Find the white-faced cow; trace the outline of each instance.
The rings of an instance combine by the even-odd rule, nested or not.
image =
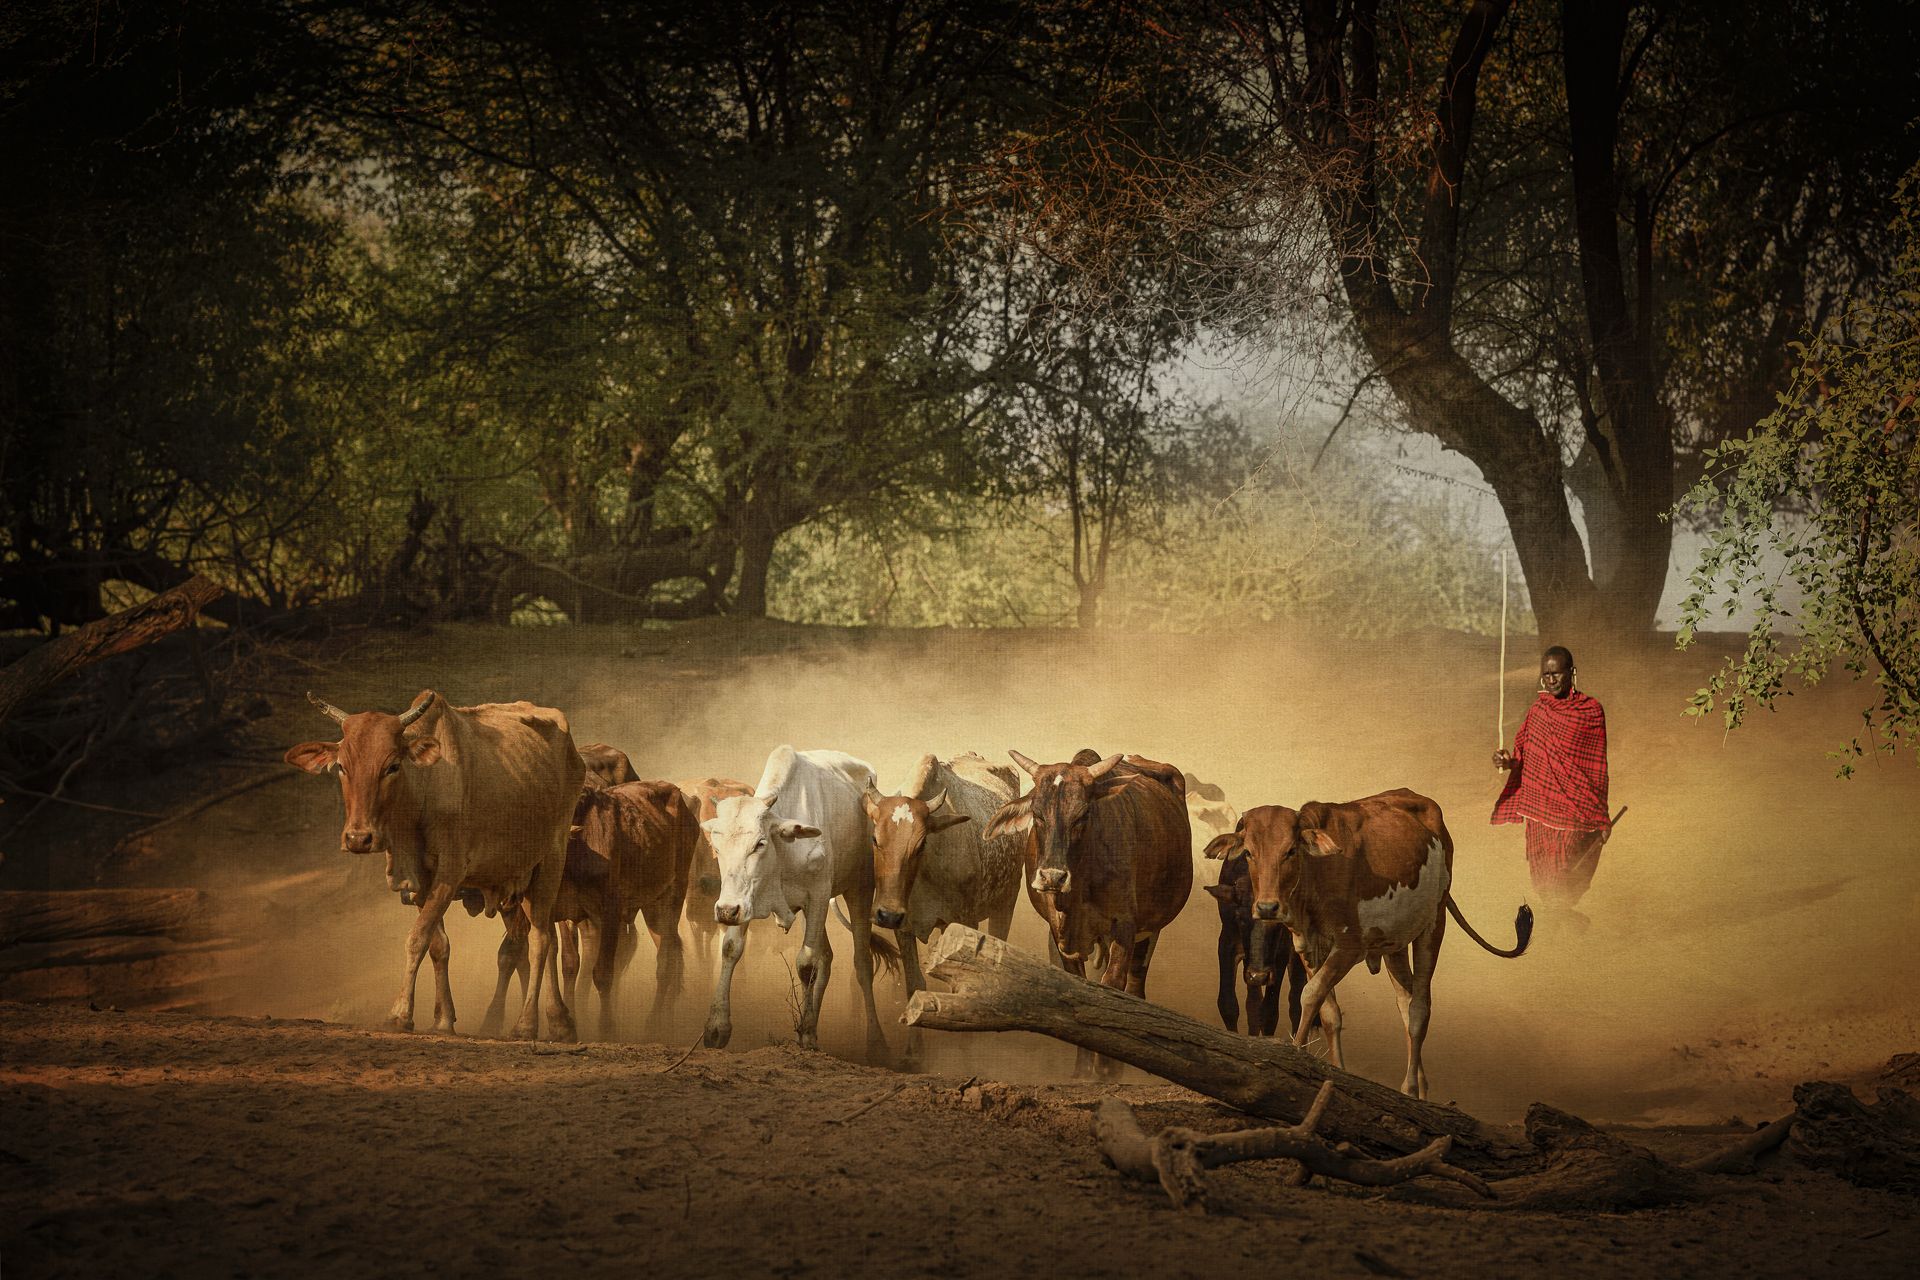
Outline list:
[[[958,922],[977,928],[985,920],[989,934],[1006,939],[1021,883],[1023,842],[1015,835],[987,838],[985,828],[1002,806],[1018,796],[1018,781],[1011,770],[970,753],[944,763],[929,753],[919,761],[901,795],[884,795],[871,786],[865,793],[865,808],[873,829],[875,881],[873,923],[892,931],[901,953],[904,982],[909,997],[927,985],[918,960],[918,943],[929,938],[933,930]],[[918,1058],[921,1037],[918,1027],[909,1029],[903,1064]]]
[[[989,838],[1025,833],[1024,861],[1029,899],[1048,926],[1050,951],[1067,970],[1084,977],[1087,959],[1105,957],[1103,984],[1141,996],[1159,932],[1179,914],[1190,895],[1193,877],[1189,821],[1179,769],[1137,756],[1099,758],[1084,750],[1067,763],[1042,765],[1015,751],[1009,754],[1034,780],[1027,796],[1003,806],[986,830]],[[1077,1068],[1093,1065],[1093,1056],[1082,1049]]]
[[[701,828],[692,863],[684,915],[704,953],[710,956],[712,940],[720,930],[712,910],[720,891],[720,872],[711,841],[705,830]],[[681,781],[676,784],[694,807],[698,824],[716,817],[718,801],[730,797],[752,795],[753,787],[747,783],[728,778],[708,777]]]
[[[331,772],[339,776],[346,812],[340,847],[352,854],[388,853],[390,883],[419,890],[420,909],[408,937],[406,983],[390,1014],[394,1027],[412,1029],[418,967],[431,946],[434,958],[437,1031],[452,1032],[455,1014],[447,974],[443,916],[454,898],[469,889],[481,894],[490,915],[502,905],[523,902],[533,926],[532,982],[512,1034],[529,1039],[538,1033],[541,997],[552,943],[551,909],[561,887],[570,822],[585,772],[563,712],[523,702],[455,708],[429,689],[401,716],[369,711],[350,715],[309,694],[309,698],[342,726],[340,741],[303,743],[285,752],[286,761],[315,774]],[[556,985],[548,1028],[555,1038],[572,1039],[573,1019]]]
[[[1286,928],[1309,973],[1293,1038],[1300,1045],[1339,981],[1357,963],[1386,967],[1395,988],[1406,1030],[1409,1059],[1401,1091],[1425,1099],[1429,1091],[1421,1053],[1430,1018],[1432,978],[1449,913],[1476,943],[1495,955],[1510,958],[1524,953],[1533,927],[1532,912],[1522,904],[1516,918],[1517,945],[1508,951],[1495,948],[1470,927],[1450,895],[1454,846],[1437,803],[1408,789],[1398,789],[1344,804],[1309,803],[1297,811],[1276,805],[1248,809],[1235,832],[1213,841],[1208,853],[1231,858],[1243,849],[1248,859],[1254,915],[1251,946],[1258,952],[1270,931]],[[1332,1063],[1342,1066],[1338,1020],[1323,1023]]]
[[[898,961],[891,942],[869,932],[874,888],[871,830],[861,798],[875,777],[868,764],[836,751],[798,751],[783,745],[771,754],[753,794],[719,800],[715,817],[702,823],[717,856],[721,885],[714,909],[715,920],[725,928],[719,974],[704,1036],[707,1047],[724,1047],[731,1035],[730,988],[733,971],[745,951],[747,923],[769,915],[789,929],[797,914],[804,917],[804,939],[796,954],[796,972],[804,988],[797,1030],[801,1047],[818,1048],[817,1023],[833,960],[825,928],[832,899],[843,896],[853,921],[854,967],[865,1005],[869,1057],[882,1061],[887,1053],[872,993],[872,963],[875,952],[891,963]]]

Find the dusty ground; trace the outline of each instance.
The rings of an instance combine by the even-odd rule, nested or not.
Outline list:
[[[1,1005],[0,1269],[12,1273],[380,1272],[585,1258],[682,1274],[819,1270],[970,1274],[1035,1263],[1097,1274],[1189,1273],[1282,1258],[1330,1274],[1625,1273],[1902,1274],[1917,1245],[1915,1205],[1783,1165],[1724,1202],[1634,1215],[1473,1215],[1392,1196],[1284,1190],[1271,1173],[1231,1172],[1242,1218],[1190,1221],[1099,1166],[1085,1127],[1095,1088],[1067,1082],[1072,1050],[1028,1036],[934,1038],[924,1078],[844,1062],[861,1043],[843,945],[822,1027],[826,1056],[791,1050],[784,935],[758,928],[739,976],[734,1045],[659,1074],[698,1028],[711,966],[699,944],[668,1046],[595,1044],[580,1051],[370,1031],[396,989],[406,914],[379,890],[377,868],[338,855],[336,788],[298,775],[250,791],[115,855],[107,816],[53,811],[8,836],[0,887],[201,884],[228,902],[234,936],[250,943],[181,1000],[224,1019]],[[1408,644],[1329,644],[1284,632],[1082,639],[1069,633],[860,632],[707,625],[670,629],[452,630],[338,646],[289,667],[247,760],[80,797],[156,811],[262,771],[281,748],[330,728],[298,699],[308,685],[339,705],[400,707],[427,686],[464,703],[522,696],[568,709],[578,738],[623,746],[644,776],[756,775],[776,744],[849,749],[895,783],[922,751],[1005,750],[1056,760],[1084,745],[1158,755],[1222,784],[1238,805],[1346,798],[1407,784],[1441,801],[1457,840],[1456,895],[1480,931],[1499,941],[1528,889],[1517,828],[1487,828],[1496,693],[1491,642],[1436,634]],[[1529,957],[1501,962],[1454,934],[1439,967],[1427,1064],[1437,1099],[1507,1122],[1537,1099],[1616,1125],[1670,1155],[1725,1142],[1728,1122],[1784,1114],[1795,1081],[1836,1078],[1865,1088],[1894,1052],[1919,1048],[1920,786],[1910,762],[1874,762],[1843,783],[1824,754],[1857,725],[1860,688],[1829,684],[1731,737],[1678,715],[1708,658],[1579,656],[1581,683],[1609,707],[1616,805],[1631,805],[1588,898],[1589,930],[1543,927]],[[1212,1020],[1212,902],[1200,893],[1158,950],[1148,997]],[[1360,972],[1343,985],[1349,1068],[1392,1083],[1404,1049],[1385,981]],[[460,1028],[472,1031],[490,990],[497,923],[459,919],[453,929]],[[1213,1105],[1130,1072],[1122,1093],[1158,1117],[1228,1123]],[[1529,697],[1534,659],[1521,644],[1509,669],[1508,732]],[[645,950],[616,1010],[634,1027],[652,992]],[[1038,925],[1022,907],[1013,942],[1038,947]],[[881,979],[882,1017],[901,1009],[897,979]],[[842,1125],[843,1118],[905,1079],[907,1087]],[[957,1085],[990,1081],[985,1110]]]

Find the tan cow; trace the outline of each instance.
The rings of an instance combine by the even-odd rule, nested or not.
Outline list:
[[[984,920],[991,935],[1006,939],[1020,889],[1024,843],[1016,834],[988,840],[984,830],[1002,806],[1019,796],[1018,778],[1012,771],[970,752],[945,763],[929,753],[920,760],[901,795],[885,795],[870,785],[863,800],[874,835],[875,888],[873,922],[892,931],[901,954],[907,997],[927,986],[918,959],[918,942],[929,938],[933,930],[958,922],[977,929]],[[910,1028],[901,1066],[917,1062],[921,1047],[919,1027]]]
[[[1235,831],[1208,845],[1209,856],[1232,858],[1243,850],[1247,856],[1253,909],[1251,954],[1267,954],[1270,931],[1285,927],[1311,975],[1302,994],[1293,1043],[1305,1045],[1308,1028],[1320,1019],[1333,1065],[1342,1066],[1338,1018],[1319,1018],[1336,985],[1355,964],[1363,961],[1376,972],[1383,962],[1395,987],[1406,1031],[1409,1058],[1401,1091],[1425,1099],[1429,1090],[1421,1054],[1430,1019],[1432,979],[1449,912],[1474,941],[1495,955],[1512,958],[1525,952],[1533,926],[1532,911],[1522,904],[1516,918],[1517,945],[1510,950],[1495,949],[1470,927],[1450,895],[1454,845],[1436,802],[1404,788],[1341,804],[1309,803],[1297,811],[1276,805],[1247,810]]]
[[[435,1029],[451,1033],[455,1018],[448,976],[443,914],[455,898],[468,889],[479,893],[490,915],[504,904],[523,902],[533,926],[533,979],[513,1030],[515,1038],[532,1038],[538,1033],[541,997],[552,948],[551,909],[561,889],[570,821],[586,773],[562,712],[525,702],[455,708],[429,689],[400,717],[376,711],[349,714],[309,694],[312,702],[341,725],[340,741],[302,743],[285,752],[287,762],[313,773],[339,776],[346,812],[340,847],[350,854],[387,853],[390,885],[420,894],[419,911],[408,937],[405,985],[390,1013],[392,1026],[412,1030],[418,967],[431,946],[436,980]],[[573,1039],[573,1018],[556,985],[548,1030],[557,1039]]]

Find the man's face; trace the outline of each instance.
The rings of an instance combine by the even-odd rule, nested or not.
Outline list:
[[[1555,698],[1566,698],[1573,686],[1573,669],[1560,654],[1552,654],[1543,658],[1540,671],[1540,687]]]

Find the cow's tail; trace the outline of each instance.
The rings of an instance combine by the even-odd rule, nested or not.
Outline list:
[[[872,953],[886,972],[898,975],[902,969],[900,948],[892,938],[876,929],[869,929],[869,939]],[[832,901],[832,910],[844,926],[853,933],[854,927],[844,907],[842,899],[837,896]]]
[[[1469,924],[1449,893],[1446,899],[1446,907],[1453,918],[1469,937],[1490,953],[1503,958],[1514,958],[1523,954],[1528,948],[1535,920],[1531,907],[1523,903],[1519,908],[1515,918],[1516,944],[1511,950],[1504,950],[1491,945]]]

